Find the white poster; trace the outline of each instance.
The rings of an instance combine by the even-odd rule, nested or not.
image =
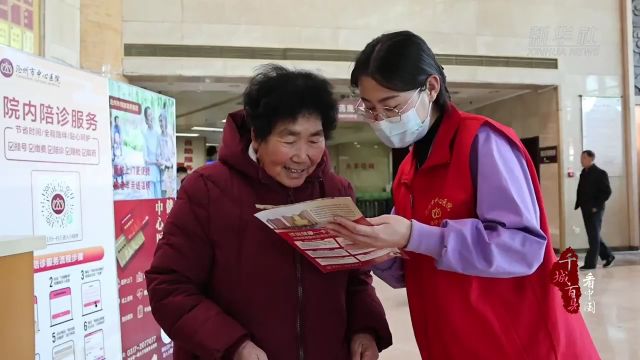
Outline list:
[[[75,69],[59,65],[0,46],[0,174],[0,197],[5,205],[0,210],[0,232],[4,235],[45,235],[48,248],[35,252],[34,265],[35,292],[34,305],[36,329],[36,359],[118,359],[122,357],[114,238],[113,193],[107,80]]]
[[[582,104],[583,150],[591,150],[595,152],[596,156],[596,162],[612,177],[624,176],[624,148],[623,125],[621,106],[621,98],[617,97],[582,97]]]

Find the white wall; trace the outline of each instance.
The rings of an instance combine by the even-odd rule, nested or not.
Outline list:
[[[196,169],[201,166],[205,165],[206,155],[205,138],[201,137],[177,137],[176,143],[177,153],[176,162],[181,163],[185,162],[185,157],[192,157],[192,164],[191,162],[192,169]],[[191,148],[194,154],[185,154],[185,148]],[[187,141],[191,141],[191,146],[188,146],[184,143]],[[186,166],[190,164],[185,164]]]
[[[331,161],[334,168],[338,174],[348,179],[352,184],[357,193],[384,192],[391,183],[390,158],[390,153],[389,148],[378,142],[373,143],[345,143],[337,145],[329,146],[329,151],[331,155]],[[373,170],[369,167],[373,164]],[[362,164],[366,165],[363,170]]]
[[[636,144],[637,148],[636,149],[637,157],[636,172],[640,174],[640,99],[639,97],[636,101],[636,105],[634,107],[635,112],[636,132]],[[637,205],[640,201],[640,198],[636,198],[631,200],[635,200]]]

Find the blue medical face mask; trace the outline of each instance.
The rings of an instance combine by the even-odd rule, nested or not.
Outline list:
[[[395,117],[385,119],[381,121],[369,122],[373,130],[383,143],[392,148],[406,148],[425,136],[431,124],[431,109],[433,102],[429,101],[426,119],[421,119],[417,112],[416,108],[422,98],[423,92],[420,92],[417,102],[410,110]]]

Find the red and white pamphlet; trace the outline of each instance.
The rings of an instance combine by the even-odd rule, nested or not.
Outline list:
[[[324,226],[336,217],[342,217],[359,224],[370,225],[350,197],[341,197],[339,198],[325,198],[282,206],[275,206],[255,205],[260,209],[266,209],[254,215],[271,228],[319,268],[323,272],[329,272],[369,267],[396,256],[400,256],[400,251],[396,249],[378,249],[359,246],[347,240],[333,235]]]

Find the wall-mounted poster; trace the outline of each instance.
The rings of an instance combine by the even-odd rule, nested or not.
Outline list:
[[[109,100],[112,142],[113,180],[114,200],[149,199],[175,197],[176,191],[175,99],[133,86],[113,81],[109,82],[110,93]]]

